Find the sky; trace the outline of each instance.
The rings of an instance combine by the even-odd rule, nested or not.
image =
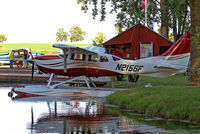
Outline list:
[[[0,0],[0,11],[1,15],[0,20],[0,34],[4,34],[8,40],[4,43],[56,43],[56,33],[59,28],[64,28],[65,31],[69,32],[70,28],[74,26],[79,26],[82,30],[86,32],[85,40],[77,43],[91,43],[94,38],[99,32],[103,32],[108,40],[116,35],[116,31],[114,26],[115,22],[115,14],[110,15],[110,14],[106,16],[106,21],[100,22],[99,16],[95,21],[90,12],[86,14],[81,10],[81,5],[77,5],[77,0]]]

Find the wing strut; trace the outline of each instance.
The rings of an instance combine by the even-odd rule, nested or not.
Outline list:
[[[67,72],[67,63],[66,65],[67,61],[67,52],[69,52],[65,49],[61,49],[63,50],[64,58],[64,74],[68,73]]]
[[[54,75],[55,77],[56,75],[52,73],[48,81],[47,87],[53,89],[64,84],[74,83],[81,84],[86,84],[89,90],[90,88],[91,90],[90,82],[94,87],[95,89],[96,87],[96,85],[94,83],[89,77],[83,76],[74,77],[74,78],[66,80],[67,81],[54,81],[53,79]],[[53,82],[57,84],[51,85],[51,84]],[[82,80],[86,82],[84,82],[80,81]],[[88,80],[89,78],[89,82]]]

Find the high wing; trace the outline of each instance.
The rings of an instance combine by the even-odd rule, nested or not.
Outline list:
[[[67,59],[67,55],[71,53],[85,53],[90,54],[97,55],[97,52],[95,52],[82,48],[74,46],[62,44],[54,44],[53,47],[57,48],[62,49],[63,53],[64,61],[64,73],[68,72],[67,71],[67,67],[66,65]]]
[[[81,52],[86,52],[90,54],[97,54],[97,52],[94,52],[87,49],[74,46],[62,44],[54,44],[53,47],[62,49],[64,53],[65,52],[69,52],[68,53],[74,52],[83,53]]]

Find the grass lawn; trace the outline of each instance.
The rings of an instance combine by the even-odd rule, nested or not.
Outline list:
[[[200,87],[196,87],[191,85],[188,81],[188,77],[183,75],[176,75],[171,77],[163,78],[157,78],[147,77],[141,76],[136,84],[131,84],[125,81],[119,82],[115,84],[129,88],[123,91],[118,91],[111,95],[106,98],[106,103],[111,104],[117,105],[121,108],[129,109],[134,112],[139,113],[143,113],[149,115],[155,115],[153,116],[168,118],[182,120],[188,120],[196,122],[200,122]],[[147,83],[151,83],[152,87],[144,87]]]
[[[52,47],[52,44],[48,43],[50,44],[46,43],[10,43],[12,44],[2,43],[4,44],[0,44],[0,53],[5,53],[9,52],[13,49],[22,48],[31,48],[32,51],[37,52],[42,52],[46,54],[57,54],[57,52],[61,52],[63,50],[56,48]],[[93,44],[71,44],[70,45],[82,47],[80,46],[89,46]]]

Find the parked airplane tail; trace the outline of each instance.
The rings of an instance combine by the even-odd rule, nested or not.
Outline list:
[[[177,55],[181,54],[190,53],[190,32],[185,32],[179,39],[179,40],[175,42],[175,44],[164,53],[160,56],[170,56]]]
[[[163,68],[167,69],[168,67],[169,71],[167,71],[170,75],[170,73],[173,74],[182,73],[186,72],[187,69],[189,64],[190,54],[190,32],[185,32],[180,38],[177,42],[176,42],[164,53],[161,56],[160,55],[162,64],[159,64],[157,67],[157,69],[161,69],[162,70]]]

